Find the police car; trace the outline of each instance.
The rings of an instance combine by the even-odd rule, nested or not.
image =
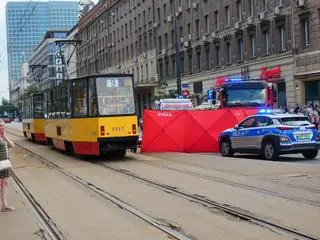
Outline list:
[[[283,113],[274,110],[266,109],[262,109],[255,115],[249,116],[233,128],[223,131],[219,137],[219,145],[222,156],[231,156],[235,153],[254,153],[261,154],[264,159],[271,160],[277,160],[280,154],[302,153],[306,159],[313,159],[317,156],[320,145],[320,135],[318,130],[309,122],[308,118],[302,115]]]

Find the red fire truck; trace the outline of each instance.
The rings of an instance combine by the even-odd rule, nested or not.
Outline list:
[[[214,87],[216,94],[216,99],[218,100],[218,104],[220,108],[234,107],[266,107],[273,108],[275,103],[274,101],[275,95],[274,87],[272,81],[276,80],[281,78],[281,68],[282,67],[278,66],[273,68],[268,69],[265,67],[260,68],[260,78],[246,78],[241,75],[221,77],[217,79]]]
[[[216,104],[218,104],[220,108],[239,107],[267,107],[272,108],[274,104],[273,99],[273,89],[272,84],[263,79],[247,79],[240,77],[235,77],[234,76],[230,77],[218,78],[214,87],[216,94]]]

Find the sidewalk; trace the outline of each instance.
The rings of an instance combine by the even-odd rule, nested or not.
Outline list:
[[[40,229],[37,224],[35,216],[27,208],[22,201],[22,199],[15,190],[14,185],[13,187],[12,182],[10,179],[9,190],[9,200],[10,206],[14,206],[16,210],[12,212],[0,212],[0,240],[38,240],[42,239]]]

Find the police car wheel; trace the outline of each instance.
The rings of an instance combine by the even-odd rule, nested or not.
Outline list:
[[[309,150],[311,151],[304,152],[302,153],[305,159],[306,159],[310,160],[315,159],[318,154],[318,150]]]
[[[267,160],[275,160],[279,157],[278,150],[276,148],[274,143],[270,141],[269,143],[269,141],[264,143],[263,142],[262,152],[263,158]]]
[[[222,156],[229,157],[231,157],[233,154],[230,141],[228,140],[222,140],[220,144],[220,149]]]

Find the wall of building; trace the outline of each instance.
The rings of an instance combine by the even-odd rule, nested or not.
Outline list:
[[[320,41],[319,43],[320,35],[320,2],[316,0],[309,0],[307,1],[303,1],[303,5],[300,6],[297,4],[294,9],[295,22],[294,23],[296,53],[295,58],[295,80],[297,96],[297,103],[302,104],[312,103],[320,104]],[[312,88],[311,95],[309,89]]]
[[[155,7],[157,30],[157,47],[159,76],[167,81],[170,89],[174,90],[176,86],[176,71],[174,42],[175,36],[173,35],[177,29],[177,37],[181,59],[182,83],[189,83],[190,92],[199,96],[206,94],[206,90],[213,86],[215,77],[241,73],[242,68],[247,67],[249,76],[254,77],[259,77],[259,68],[263,66],[272,67],[280,65],[282,69],[282,78],[286,84],[287,103],[292,104],[295,100],[295,89],[293,81],[293,67],[294,69],[292,42],[292,1],[284,1],[284,5],[280,7],[278,1],[245,1],[241,0],[235,1],[199,1],[199,4],[188,4],[188,1],[181,1],[181,6],[177,0],[175,5],[170,5],[171,1],[165,1],[157,1]],[[202,82],[203,92],[199,93],[194,92],[193,86],[194,82]],[[174,24],[176,18],[177,28]]]

